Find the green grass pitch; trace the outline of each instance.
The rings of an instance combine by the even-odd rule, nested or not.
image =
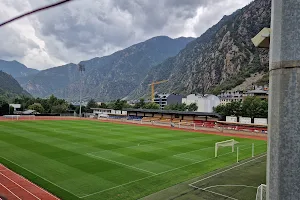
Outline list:
[[[11,122],[0,122],[0,162],[37,184],[48,190],[63,199],[78,200],[120,199],[124,200],[131,199],[138,199],[176,184],[219,169],[233,165],[236,161],[236,152],[232,153],[230,148],[221,148],[219,158],[214,158],[214,144],[219,141],[234,139],[239,142],[239,158],[243,160],[251,157],[251,145],[255,143],[255,154],[259,155],[266,151],[266,141],[261,141],[212,135],[183,131],[161,129],[130,125],[125,125],[91,121],[13,121]]]

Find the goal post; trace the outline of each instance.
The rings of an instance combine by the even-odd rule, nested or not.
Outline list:
[[[264,184],[262,184],[258,187],[257,191],[256,198],[256,200],[266,200],[266,187],[268,187]]]
[[[230,147],[232,148],[232,152],[234,152],[235,144],[239,143],[233,139],[229,140],[228,140],[215,143],[215,157],[219,156],[218,155],[218,149],[221,147]]]

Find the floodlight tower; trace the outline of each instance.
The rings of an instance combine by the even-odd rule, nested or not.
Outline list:
[[[80,100],[79,104],[80,103],[79,115],[81,118],[82,114],[82,83],[83,85],[82,80],[82,75],[85,70],[85,69],[84,65],[80,64],[78,64],[78,68],[80,75]]]

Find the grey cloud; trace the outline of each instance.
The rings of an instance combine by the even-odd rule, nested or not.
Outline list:
[[[252,0],[77,0],[58,8],[56,8],[43,12],[29,18],[31,27],[35,30],[36,37],[44,43],[43,51],[48,60],[52,62],[77,62],[98,56],[98,57],[112,53],[117,50],[124,48],[136,43],[158,35],[167,35],[171,37],[188,36],[198,36],[217,21],[221,18],[227,8],[221,9],[211,9],[217,4],[232,1],[248,2]],[[19,49],[10,49],[9,52],[17,57],[22,57],[26,51],[26,45],[31,49],[36,47],[32,44],[28,44],[23,42],[20,44],[27,44]],[[35,0],[17,0],[15,1],[34,8],[45,5],[45,1]],[[16,10],[20,11],[20,5],[10,0],[4,0],[6,5],[13,7]],[[185,29],[189,20],[198,20],[198,24],[194,24],[189,29]],[[199,7],[208,10],[204,15],[197,16]],[[0,59],[5,54],[0,52]],[[46,2],[53,2],[53,0],[47,0]],[[0,14],[1,12],[1,1],[0,3]],[[40,46],[42,42],[38,42]],[[32,42],[37,44],[37,41]],[[235,9],[237,7],[231,6]],[[17,41],[22,39],[18,38]]]

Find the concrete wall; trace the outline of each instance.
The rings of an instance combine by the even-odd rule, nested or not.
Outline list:
[[[226,117],[226,122],[237,122],[237,117],[227,116]]]
[[[182,98],[184,97],[180,95],[170,94],[167,99],[167,105],[176,104],[181,104],[182,102]]]
[[[251,124],[252,123],[251,120],[252,122],[251,118],[245,117],[239,117],[239,122],[245,124]]]
[[[188,95],[187,98],[183,98],[182,101],[182,103],[187,103],[185,104],[189,105],[193,103],[196,103],[198,107],[197,113],[198,112],[213,112],[213,107],[219,106],[221,102],[219,98],[220,97],[218,97],[214,95],[207,95],[205,96],[192,94],[190,95]]]

